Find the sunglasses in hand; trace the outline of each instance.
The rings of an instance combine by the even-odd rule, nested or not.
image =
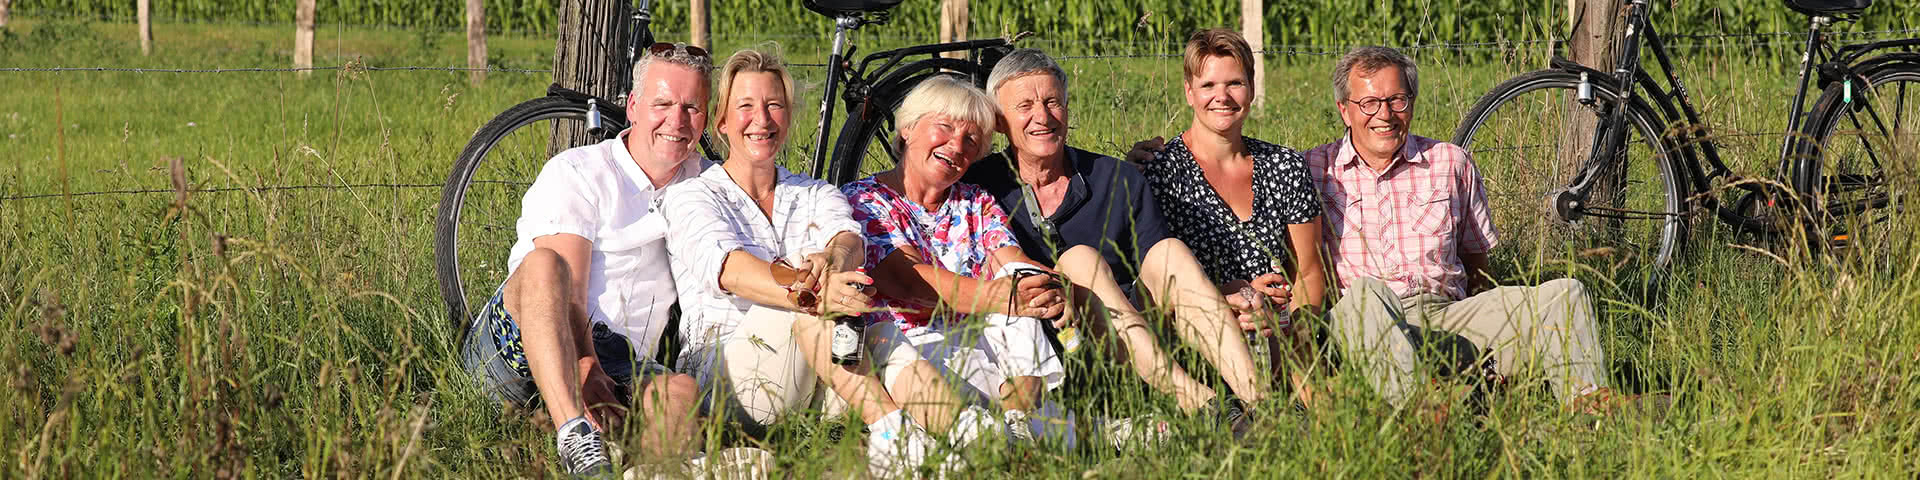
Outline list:
[[[770,272],[775,283],[783,286],[788,292],[787,298],[789,302],[807,312],[813,312],[819,304],[819,297],[817,292],[812,288],[814,284],[812,271],[808,269],[800,269],[793,266],[784,259],[778,259],[770,264]]]

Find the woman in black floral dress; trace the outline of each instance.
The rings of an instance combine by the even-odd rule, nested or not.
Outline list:
[[[1253,95],[1251,50],[1239,34],[1219,28],[1195,32],[1186,44],[1184,94],[1194,116],[1190,127],[1148,157],[1138,153],[1153,150],[1150,140],[1131,155],[1144,164],[1149,182],[1173,235],[1189,245],[1213,282],[1219,285],[1239,314],[1243,329],[1260,334],[1306,332],[1311,329],[1292,329],[1288,318],[1318,317],[1324,309],[1326,275],[1319,250],[1322,229],[1320,199],[1302,156],[1292,149],[1243,136],[1242,131]],[[1311,402],[1304,375],[1297,371],[1291,378],[1300,401]],[[1309,342],[1293,342],[1296,347],[1306,347]]]

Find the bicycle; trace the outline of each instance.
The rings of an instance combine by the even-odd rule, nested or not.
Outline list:
[[[547,95],[509,108],[477,131],[457,157],[443,188],[437,214],[434,244],[437,281],[452,327],[463,336],[473,300],[485,301],[506,277],[505,257],[516,238],[513,222],[519,215],[520,197],[546,160],[562,149],[610,139],[628,126],[623,107],[626,93],[610,100],[554,85],[550,86]],[[933,75],[960,75],[983,87],[988,69],[1010,49],[1008,40],[992,39],[913,46],[870,54],[854,65],[849,34],[865,26],[885,24],[900,0],[803,0],[805,7],[834,21],[835,30],[810,164],[811,175],[841,184],[855,179],[869,159],[899,159],[886,138],[894,127],[891,114],[907,91]],[[611,52],[621,77],[615,85],[630,85],[630,67],[654,40],[650,25],[652,0],[636,0],[624,16],[629,40],[622,51]],[[552,134],[560,129],[584,127],[588,139],[573,145],[549,145]],[[847,121],[833,138],[833,157],[827,158],[836,94],[847,104]],[[719,160],[705,134],[700,142],[709,159]],[[969,52],[965,59],[939,57],[947,52]],[[908,61],[919,54],[933,58]]]
[[[1477,101],[1455,130],[1452,142],[1470,151],[1485,177],[1490,202],[1497,212],[1517,212],[1500,225],[1512,255],[1536,261],[1570,251],[1581,262],[1609,264],[1616,274],[1626,265],[1629,283],[1644,282],[1644,293],[1657,293],[1672,266],[1685,256],[1690,217],[1697,206],[1741,231],[1770,236],[1805,234],[1805,243],[1817,251],[1891,241],[1883,231],[1869,237],[1866,227],[1886,227],[1902,209],[1901,198],[1911,187],[1913,155],[1915,102],[1908,102],[1909,89],[1920,97],[1920,38],[1836,46],[1825,29],[1837,22],[1856,21],[1872,0],[1785,0],[1788,7],[1811,18],[1798,88],[1779,155],[1778,176],[1771,181],[1738,177],[1722,161],[1720,145],[1692,102],[1651,19],[1648,0],[1627,0],[1626,33],[1616,44],[1616,69],[1607,73],[1555,57],[1550,68],[1518,75],[1501,83]],[[1642,47],[1650,48],[1666,84],[1641,68]],[[1518,111],[1516,123],[1489,123],[1499,115]],[[1812,107],[1803,110],[1810,87],[1821,91]],[[1719,201],[1723,190],[1738,194],[1732,202]]]

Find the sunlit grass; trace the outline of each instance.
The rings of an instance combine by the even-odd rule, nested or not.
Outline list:
[[[485,401],[460,369],[433,282],[430,237],[438,188],[362,187],[350,189],[135,194],[0,200],[0,402],[0,477],[320,476],[495,477],[553,475],[553,442],[543,424]],[[1904,477],[1914,471],[1920,399],[1910,387],[1920,374],[1920,339],[1909,326],[1920,313],[1920,263],[1910,242],[1889,242],[1838,262],[1729,232],[1700,218],[1689,258],[1676,268],[1664,303],[1646,305],[1611,284],[1613,271],[1576,270],[1596,294],[1611,371],[1624,390],[1669,392],[1676,405],[1667,415],[1598,419],[1562,412],[1545,393],[1523,387],[1495,402],[1482,420],[1457,415],[1443,424],[1393,412],[1348,371],[1329,381],[1333,401],[1310,415],[1290,413],[1284,404],[1261,405],[1264,423],[1245,443],[1235,444],[1197,420],[1181,419],[1178,442],[1148,450],[974,452],[979,477],[1467,477]],[[288,73],[181,74],[88,72],[0,74],[0,196],[125,189],[172,189],[175,157],[189,186],[437,184],[467,137],[493,114],[544,90],[545,75],[496,73],[476,88],[457,72],[319,72],[306,77]],[[0,38],[0,66],[276,67],[288,64],[290,36],[283,28],[191,25],[160,32],[156,56],[142,59],[126,26],[98,25],[53,44],[30,40],[36,22],[17,19],[11,35]],[[1177,60],[1072,59],[1074,143],[1114,154],[1140,138],[1177,133],[1186,124]],[[1782,129],[1791,66],[1721,52],[1684,63],[1697,103],[1719,132],[1762,133]],[[1325,80],[1329,57],[1271,57],[1267,99],[1248,132],[1302,150],[1341,134]],[[1422,56],[1424,87],[1414,131],[1444,139],[1470,103],[1502,78],[1546,64],[1536,56],[1497,61],[1432,53]],[[461,64],[456,37],[430,41],[407,31],[338,31],[320,38],[319,65],[353,60],[381,66]],[[858,469],[859,435],[832,440],[814,432],[839,419],[794,421],[764,443],[795,476]],[[1125,368],[1094,369],[1093,393],[1068,400],[1086,416],[1174,412],[1166,397],[1147,393]],[[1729,137],[1735,170],[1768,176],[1778,137]],[[542,69],[550,40],[495,39],[501,66]],[[1545,257],[1539,263],[1502,265],[1507,283],[1536,283],[1570,269]],[[784,44],[792,62],[819,62],[821,44]],[[797,113],[795,145],[812,138],[811,99]],[[802,98],[817,99],[820,70],[801,67]],[[749,442],[716,429],[713,447]],[[1755,244],[1778,252],[1776,258],[1728,244]],[[760,42],[722,39],[721,52]]]

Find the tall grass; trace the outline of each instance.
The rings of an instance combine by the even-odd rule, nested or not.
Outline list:
[[[0,477],[542,477],[555,474],[551,435],[543,424],[485,401],[455,362],[451,331],[440,318],[429,247],[437,189],[350,189],[138,194],[0,201],[0,454]],[[1704,224],[1664,303],[1649,306],[1629,299],[1601,272],[1577,272],[1593,286],[1612,372],[1624,390],[1671,392],[1676,406],[1666,414],[1595,418],[1565,413],[1537,389],[1521,388],[1495,401],[1488,416],[1436,422],[1391,411],[1349,370],[1329,380],[1332,402],[1307,415],[1263,404],[1261,425],[1247,442],[1234,444],[1196,420],[1177,417],[1178,442],[1150,450],[976,452],[974,477],[1274,477],[1906,477],[1919,468],[1920,337],[1911,326],[1920,314],[1920,257],[1909,242],[1838,259],[1781,252],[1781,260],[1726,245],[1759,242]],[[188,186],[438,182],[466,137],[493,114],[542,90],[544,76],[497,74],[477,88],[458,73],[345,71],[289,74],[0,73],[0,196]],[[284,63],[288,47],[283,28],[184,24],[160,31],[156,57],[139,58],[129,25],[97,24],[41,34],[47,24],[21,20],[0,42],[0,65],[17,66],[98,65],[209,67]],[[1172,134],[1185,126],[1175,60],[1087,59],[1064,62],[1073,77],[1075,144],[1112,153],[1144,136]],[[1719,51],[1683,63],[1699,104],[1720,132],[1764,132],[1780,128],[1791,65]],[[1269,99],[1250,126],[1253,136],[1304,148],[1340,134],[1324,82],[1325,57],[1283,55],[1270,64]],[[1470,102],[1499,79],[1544,64],[1539,57],[1472,63],[1436,56],[1424,66],[1426,86],[1414,130],[1442,138]],[[342,30],[321,37],[316,63],[441,64],[460,57],[449,33],[437,45],[412,32]],[[764,441],[783,467],[802,477],[850,469],[861,453],[856,435],[838,440],[811,432],[840,419],[803,419]],[[1071,400],[1086,416],[1170,411],[1165,396],[1146,394],[1126,370],[1113,366],[1093,374],[1103,393]],[[550,40],[507,37],[494,44],[502,58],[535,63],[551,49]],[[1771,137],[1736,144],[1742,172],[1768,173]],[[787,56],[797,63],[822,57],[820,44],[788,41]],[[817,98],[818,69],[801,69],[802,98]],[[711,447],[748,443],[716,428]],[[1531,284],[1530,269],[1520,265],[1502,281]],[[722,52],[756,41],[725,36]],[[803,120],[795,142],[813,135]]]

